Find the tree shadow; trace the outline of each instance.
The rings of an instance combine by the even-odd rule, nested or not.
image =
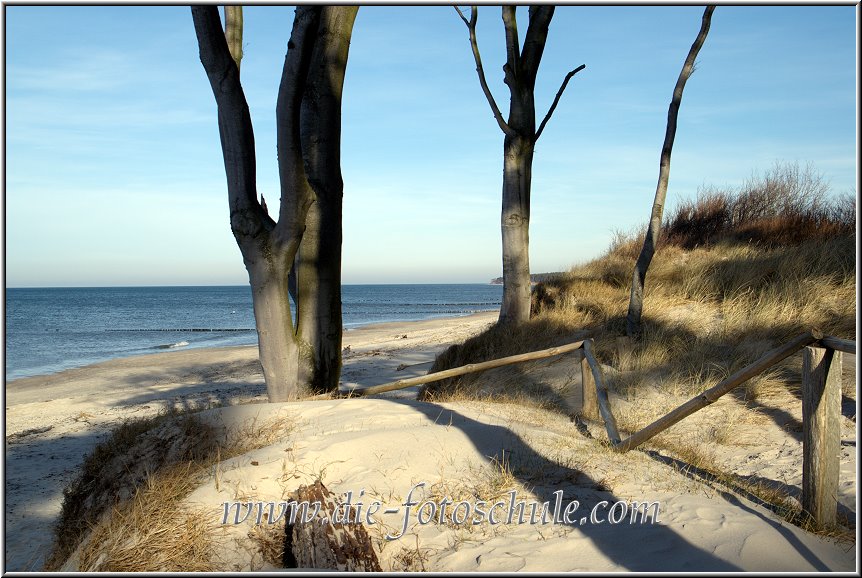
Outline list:
[[[31,435],[11,441],[7,438],[5,457],[5,569],[12,572],[27,571],[41,571],[54,539],[53,528],[58,518],[49,505],[62,500],[64,489],[76,476],[85,456],[91,452],[95,446],[106,438],[109,432],[89,430],[83,433],[50,437],[50,431]]]
[[[241,403],[262,403],[267,401],[266,385],[246,382],[222,381],[201,383],[171,388],[170,392],[144,391],[122,399],[120,407],[151,404],[162,402],[164,410],[170,410],[184,412],[192,412],[215,407],[234,405]]]
[[[705,482],[716,489],[715,485],[725,486],[734,493],[781,516],[787,513],[782,508],[763,500],[746,489],[743,484],[754,484],[778,490],[801,503],[802,495],[801,488],[754,474],[749,475],[727,474],[727,479],[721,479],[708,471],[673,457],[663,455],[653,450],[645,450],[644,453],[660,463],[671,466],[677,471],[689,478]],[[837,506],[839,520],[843,521],[845,526],[851,529],[855,529],[855,511],[844,504],[839,502]],[[796,540],[791,533],[786,532],[788,540]],[[719,490],[726,499],[729,494]]]
[[[611,504],[620,500],[601,483],[580,471],[550,460],[536,451],[518,435],[505,427],[479,422],[460,413],[427,402],[399,399],[386,399],[393,403],[406,404],[436,423],[445,423],[457,428],[466,435],[478,452],[485,456],[489,464],[508,462],[516,479],[523,484],[531,486],[539,501],[553,504],[556,498],[554,491],[563,490],[565,501],[577,499],[586,512],[603,500]],[[614,525],[607,523],[602,525],[590,524],[565,524],[577,529],[611,560],[630,571],[741,571],[739,567],[697,547],[668,527],[661,524],[630,525],[626,524]],[[666,567],[655,567],[656,560],[665,563]],[[627,544],[638,544],[637,548],[621,546]],[[553,473],[553,479],[546,476],[549,472]],[[674,557],[664,556],[673,551]]]
[[[769,417],[774,423],[777,426],[787,433],[797,441],[801,443],[803,435],[803,422],[786,410],[765,404],[747,395],[740,387],[731,392],[732,396],[737,399],[747,407],[762,415]]]
[[[857,405],[856,400],[847,396],[842,393],[841,404],[841,411],[843,416],[852,421],[856,423]]]

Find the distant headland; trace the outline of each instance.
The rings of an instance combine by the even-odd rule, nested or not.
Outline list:
[[[565,274],[562,272],[553,272],[547,273],[530,274],[531,284],[537,284],[535,283],[545,282],[556,278]],[[490,284],[495,285],[503,285],[503,278],[501,277],[491,279]]]

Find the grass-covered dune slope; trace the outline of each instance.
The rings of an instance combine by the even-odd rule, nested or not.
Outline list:
[[[495,327],[439,354],[431,372],[554,346],[591,336],[611,395],[611,405],[623,435],[637,431],[798,334],[815,327],[827,335],[856,340],[856,203],[853,194],[833,195],[815,170],[779,163],[763,176],[755,177],[735,191],[709,187],[665,216],[661,240],[646,279],[642,338],[632,341],[624,337],[632,272],[642,244],[643,233],[618,234],[606,254],[534,288],[531,321],[518,329]],[[801,354],[797,354],[750,380],[714,404],[653,438],[643,448],[683,471],[737,490],[807,529],[826,534],[803,515],[799,503],[802,467]],[[553,411],[567,410],[557,381],[579,382],[576,363],[567,371],[549,370],[545,361],[428,384],[419,399],[443,401],[479,398],[534,404]],[[842,466],[839,515],[851,529],[856,497],[853,452],[842,446]],[[846,356],[842,394],[842,427],[850,440],[855,429],[855,357]],[[588,428],[598,440],[608,439],[598,416],[586,416]]]
[[[737,190],[706,188],[694,200],[683,202],[665,218],[661,239],[646,280],[642,337],[624,363],[634,381],[616,386],[635,387],[638,379],[661,372],[669,389],[682,388],[696,392],[747,364],[771,348],[811,327],[842,338],[855,339],[856,295],[855,198],[849,194],[831,196],[827,183],[811,168],[779,164],[762,176],[753,178]],[[642,243],[643,233],[618,234],[606,254],[534,288],[531,322],[516,330],[494,327],[460,345],[453,346],[438,357],[432,371],[558,345],[574,339],[586,329],[595,340],[598,359],[617,368],[620,363],[616,338],[624,335],[632,272]],[[469,395],[470,384],[482,382],[482,376],[466,376],[458,380],[448,380],[426,388],[424,398],[441,400],[456,395]]]

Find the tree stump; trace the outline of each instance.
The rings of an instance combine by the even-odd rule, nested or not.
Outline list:
[[[345,506],[319,480],[309,486],[302,486],[290,495],[290,499],[301,504],[305,501],[309,504],[320,503],[320,507],[311,521],[306,522],[298,517],[292,527],[287,527],[288,544],[295,560],[296,567],[345,571],[382,571],[377,557],[366,529],[354,517],[356,512],[352,513],[349,523],[334,522],[336,511],[343,514]],[[313,507],[308,511],[313,512]]]

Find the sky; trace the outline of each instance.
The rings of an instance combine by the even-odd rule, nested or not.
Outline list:
[[[242,285],[249,281],[230,229],[225,179],[213,96],[200,61],[188,6],[5,6],[5,286]],[[503,137],[480,88],[465,26],[450,6],[362,6],[354,27],[343,97],[342,168],[344,178],[343,283],[483,283],[501,275],[500,222]],[[567,72],[584,63],[587,67],[573,78],[536,147],[533,172],[530,242],[531,270],[537,273],[563,270],[602,254],[616,231],[632,231],[647,221],[654,196],[670,98],[682,64],[700,27],[702,6],[585,6],[569,5],[556,8],[536,85],[537,123],[544,115]],[[779,162],[812,163],[837,193],[857,193],[856,6],[719,6],[683,98],[671,165],[668,208],[706,186],[735,187]],[[292,7],[246,6],[242,80],[255,126],[259,190],[276,207],[279,194],[275,148],[275,99],[293,16]],[[479,8],[478,38],[488,82],[505,116],[510,99],[502,78],[505,45],[499,6]],[[528,23],[526,8],[517,12],[522,41]]]

